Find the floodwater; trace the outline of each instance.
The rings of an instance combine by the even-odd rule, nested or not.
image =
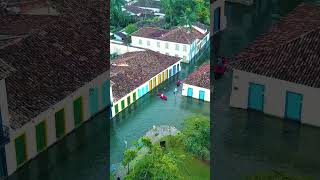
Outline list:
[[[178,95],[174,96],[173,93],[176,81],[185,77],[201,64],[205,62],[209,62],[209,48],[207,48],[199,58],[188,65],[182,64],[182,71],[176,76],[163,84],[142,98],[115,117],[109,125],[107,123],[110,121],[108,117],[107,112],[103,112],[96,117],[84,124],[72,133],[59,142],[42,153],[33,160],[29,162],[10,177],[9,180],[69,180],[73,179],[80,180],[100,180],[107,179],[108,175],[108,162],[110,158],[111,164],[119,163],[122,159],[122,154],[126,148],[124,141],[125,139],[130,146],[132,141],[137,139],[145,134],[154,125],[172,125],[180,128],[184,118],[192,115],[201,114],[210,117],[210,103],[203,102]],[[162,101],[156,94],[158,90],[168,96],[168,101]],[[109,131],[110,135],[110,143],[108,146],[107,132]],[[107,152],[110,144],[110,157],[107,157]]]
[[[173,78],[164,83],[157,88],[152,90],[152,92],[147,94],[126,110],[113,118],[110,131],[110,150],[111,158],[110,156],[111,168],[113,168],[115,164],[121,162],[126,146],[125,141],[127,141],[129,147],[133,144],[131,143],[142,136],[155,125],[155,126],[162,125],[169,125],[177,127],[179,129],[184,121],[184,119],[190,116],[200,114],[210,117],[210,103],[204,102],[194,99],[181,96],[181,94],[175,95],[173,93],[176,84],[175,84],[178,79],[182,80],[189,74],[202,64],[209,62],[209,48],[207,48],[203,54],[189,64],[182,64],[181,66],[182,70]],[[159,91],[164,93],[168,98],[167,102],[162,100],[156,95]],[[181,93],[181,86],[180,88],[179,87]]]
[[[281,170],[293,175],[308,175],[320,180],[320,143],[319,139],[320,135],[320,128],[311,127],[273,117],[263,115],[262,113],[253,112],[229,107],[229,97],[231,89],[231,80],[232,74],[228,73],[224,78],[214,82],[214,100],[212,100],[211,113],[214,126],[213,135],[214,142],[213,173],[214,179],[219,179],[238,180],[245,176],[257,172],[261,172],[276,170]],[[245,47],[260,34],[264,32],[274,23],[278,21],[279,17],[284,16],[302,1],[298,0],[257,0],[255,5],[248,7],[235,4],[227,3],[226,9],[226,13],[228,20],[228,25],[227,29],[215,37],[215,50],[212,56],[232,56],[236,54]]]

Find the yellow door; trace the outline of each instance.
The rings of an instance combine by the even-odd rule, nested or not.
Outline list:
[[[168,79],[168,68],[165,72],[166,79]]]
[[[163,82],[165,79],[165,75],[164,74],[166,73],[162,72],[162,78]]]
[[[161,82],[161,74],[159,74],[158,77],[158,86]]]
[[[154,77],[153,80],[153,87],[156,87],[157,86],[156,81],[156,77]]]
[[[152,80],[150,80],[149,83],[149,88],[151,91],[153,87],[152,84]]]

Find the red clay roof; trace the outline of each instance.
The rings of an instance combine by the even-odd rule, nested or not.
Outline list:
[[[184,83],[191,85],[208,89],[210,89],[210,64],[205,64],[201,66],[196,70],[189,75],[184,81]]]
[[[267,32],[268,33],[263,34],[254,41],[244,50],[240,54],[236,56],[236,59],[242,59],[244,58],[248,59],[252,57],[256,56],[265,51],[272,49],[300,36],[311,30],[316,28],[320,26],[320,6],[309,4],[303,3],[297,7],[290,13],[285,17],[284,17]]]
[[[99,20],[92,17],[92,19],[87,19],[88,23],[72,21],[69,19],[60,19],[53,22],[51,24],[34,32],[15,44],[8,46],[0,50],[0,57],[7,63],[18,70],[6,79],[10,120],[10,124],[13,129],[21,127],[39,114],[65,98],[76,90],[108,70],[110,65],[109,62],[108,41],[104,33],[100,31]]]
[[[1,23],[0,30],[0,34],[17,35],[24,35],[41,28],[42,27],[55,20],[59,17],[55,16],[47,15],[6,15],[8,16],[1,17],[0,20],[0,25]]]
[[[185,44],[191,44],[194,40],[198,39],[202,39],[204,38],[206,34],[203,34],[194,28],[192,28],[191,32],[188,28],[182,27],[176,27],[170,30],[158,29],[157,28],[145,27],[132,34],[132,36],[142,37],[146,38],[157,39],[165,41],[180,43]]]
[[[300,84],[306,85],[311,87],[320,88],[320,27],[317,29],[309,32],[289,42],[271,50],[265,52],[261,54],[250,59],[241,60],[234,64],[234,68],[240,70],[278,79]]]
[[[146,82],[159,73],[180,60],[180,58],[173,57],[161,54],[150,50],[145,51],[133,52],[126,53],[120,56],[112,62],[111,69],[111,80],[114,84],[112,88],[114,99],[116,101],[120,99],[134,90]]]

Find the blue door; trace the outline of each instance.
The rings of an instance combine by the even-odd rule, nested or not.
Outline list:
[[[193,89],[192,88],[188,88],[187,92],[187,96],[192,97],[193,95]]]
[[[110,83],[109,81],[105,81],[102,86],[102,101],[103,107],[107,107],[105,106],[110,105],[110,99],[109,101],[110,93]]]
[[[176,65],[174,65],[173,68],[173,75],[176,74]]]
[[[172,69],[170,69],[169,72],[169,77],[173,76],[172,75]]]
[[[303,98],[302,94],[295,93],[293,92],[289,92],[289,90],[286,94],[286,103],[285,118],[290,119],[297,121],[300,121],[301,119],[301,114]]]
[[[220,30],[220,21],[221,11],[220,7],[219,7],[215,9],[214,14],[214,32],[216,32]]]
[[[89,97],[90,111],[91,115],[93,115],[97,113],[98,111],[99,104],[97,103],[99,103],[98,96],[98,89],[96,88],[90,88],[89,93]]]
[[[205,94],[205,92],[201,90],[199,92],[199,98],[200,100],[204,100]]]
[[[142,96],[141,91],[141,89],[138,89],[138,97],[140,98]]]
[[[262,85],[251,83],[250,82],[249,89],[249,95],[248,104],[248,108],[251,109],[259,111],[263,111],[264,103],[264,86]]]

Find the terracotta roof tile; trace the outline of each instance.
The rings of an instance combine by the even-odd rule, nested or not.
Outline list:
[[[284,43],[286,43],[291,40],[306,33],[307,32],[320,26],[320,7],[315,5],[303,3],[295,8],[291,13],[284,17],[267,32],[263,34],[250,44],[249,46],[236,56],[236,59],[249,58],[256,56],[263,52],[271,49]]]
[[[159,73],[180,60],[179,58],[169,56],[158,53],[150,50],[145,51],[133,52],[126,53],[120,56],[112,62],[111,69],[111,81],[114,83],[112,87],[114,99],[117,100],[121,99],[123,97],[146,82]]]
[[[265,52],[261,54],[250,59],[244,59],[237,62],[233,64],[233,68],[236,69],[274,78],[304,85],[317,88],[320,88],[320,27],[307,33],[289,42],[271,50]]]
[[[205,64],[201,66],[196,70],[189,75],[184,81],[184,83],[191,85],[208,89],[210,89],[210,64]]]
[[[46,110],[66,97],[76,90],[92,80],[109,69],[109,54],[108,49],[109,45],[107,40],[105,34],[100,32],[99,19],[92,18],[86,22],[69,21],[72,19],[58,19],[51,24],[32,33],[16,44],[8,46],[0,50],[0,57],[7,63],[14,67],[17,71],[7,78],[8,103],[10,116],[10,126],[15,129],[21,127],[40,113]]]
[[[190,44],[195,40],[204,38],[206,34],[203,34],[194,28],[193,27],[191,31],[184,27],[176,27],[170,30],[158,29],[157,28],[145,27],[132,34],[132,36],[143,37],[148,38],[157,39],[165,41],[181,43],[186,44]]]

